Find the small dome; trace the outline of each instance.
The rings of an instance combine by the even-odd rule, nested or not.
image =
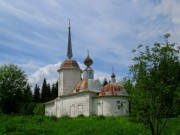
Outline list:
[[[99,81],[92,79],[84,79],[80,81],[75,87],[73,92],[77,92],[84,91],[86,90],[87,92],[87,90],[100,92],[100,91],[102,87]]]
[[[108,84],[106,85],[105,85],[99,94],[99,96],[116,96],[123,95],[127,95],[126,91],[125,90],[121,85],[115,84]]]
[[[85,60],[84,59],[84,64],[88,67],[90,67],[93,63],[92,59],[89,57],[89,54]]]
[[[117,76],[113,73],[112,72],[111,78],[115,78]]]
[[[70,59],[68,59],[63,62],[62,63],[60,67],[61,69],[64,68],[79,68],[79,67],[78,63],[74,60]]]

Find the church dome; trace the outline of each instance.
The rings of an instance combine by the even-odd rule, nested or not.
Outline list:
[[[112,72],[111,78],[115,78],[117,76],[113,73]]]
[[[65,60],[64,60],[61,65],[60,67],[61,69],[68,68],[79,68],[79,65],[78,64],[75,60],[69,59]]]
[[[88,90],[91,91],[95,91],[100,92],[100,91],[102,87],[99,81],[98,80],[90,79],[84,79],[80,81],[75,87],[73,92],[88,91]]]
[[[123,95],[127,95],[127,94],[125,90],[121,85],[116,84],[112,83],[114,84],[109,84],[105,85],[99,94],[99,96],[116,96]]]
[[[84,64],[88,67],[89,67],[93,64],[93,60],[89,57],[89,53],[87,57],[84,61]]]

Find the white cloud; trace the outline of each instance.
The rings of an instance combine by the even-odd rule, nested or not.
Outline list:
[[[109,77],[110,72],[107,72],[108,68],[114,67],[118,67],[118,69],[128,68],[131,63],[132,55],[131,50],[135,48],[138,44],[142,44],[158,42],[163,40],[163,34],[170,32],[172,35],[172,40],[180,45],[180,0],[159,0],[155,1],[133,0],[124,1],[118,0],[114,1],[106,0],[99,0],[95,1],[89,0],[84,1],[80,0],[73,1],[71,0],[34,0],[29,1],[19,0],[14,1],[10,0],[0,1],[1,8],[0,9],[0,40],[0,63],[17,63],[27,71],[29,75],[29,80],[33,85],[36,83],[41,84],[45,76],[51,83],[57,80],[57,73],[56,71],[59,65],[48,63],[57,63],[57,61],[65,59],[66,50],[67,46],[68,18],[71,18],[71,26],[72,42],[74,58],[78,61],[82,61],[87,55],[86,50],[89,49],[91,58],[98,63],[93,65],[95,72],[95,78],[102,80]],[[80,67],[83,69],[83,64],[79,63]],[[128,70],[121,70],[122,73]]]
[[[43,82],[43,79],[46,78],[48,84],[49,82],[51,85],[57,81],[58,79],[58,74],[57,70],[60,68],[61,62],[59,62],[55,64],[50,64],[40,68],[34,73],[30,75],[29,75],[28,79],[29,77],[29,82],[33,89],[36,83],[37,84],[41,87]],[[102,71],[96,71],[94,68],[94,77],[95,79],[99,79],[102,83],[104,79],[110,80],[111,75]],[[79,62],[78,63],[79,65],[82,70],[85,69],[85,65]],[[117,80],[121,79],[119,78],[121,77],[117,77]]]
[[[47,82],[51,84],[53,83],[57,83],[56,82],[58,79],[58,75],[57,70],[59,69],[60,65],[61,62],[54,64],[50,64],[40,68],[34,73],[27,78],[29,78],[29,82],[33,89],[36,83],[37,84],[41,87],[43,82],[43,79],[46,78]]]

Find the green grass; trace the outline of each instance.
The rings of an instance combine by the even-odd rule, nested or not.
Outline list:
[[[97,116],[85,117],[81,116],[77,118],[64,117],[60,118],[53,117],[37,116],[14,116],[0,115],[0,135],[150,135],[149,131],[144,127],[142,123],[134,122],[131,121],[131,118],[127,117],[111,117]],[[178,124],[179,122],[180,124],[180,117],[176,118],[170,119],[170,127],[167,131],[167,135],[179,135],[180,131]]]

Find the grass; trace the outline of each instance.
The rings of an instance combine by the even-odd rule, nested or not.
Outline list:
[[[144,127],[142,123],[135,123],[131,121],[131,118],[127,117],[109,117],[99,116],[83,117],[81,116],[76,118],[72,118],[65,116],[61,118],[58,118],[54,116],[53,117],[37,116],[13,116],[1,115],[0,118],[0,135],[150,135],[149,131]],[[167,131],[167,135],[179,135],[180,131],[179,127],[177,123],[180,123],[180,117],[176,118],[170,119],[170,127]]]

